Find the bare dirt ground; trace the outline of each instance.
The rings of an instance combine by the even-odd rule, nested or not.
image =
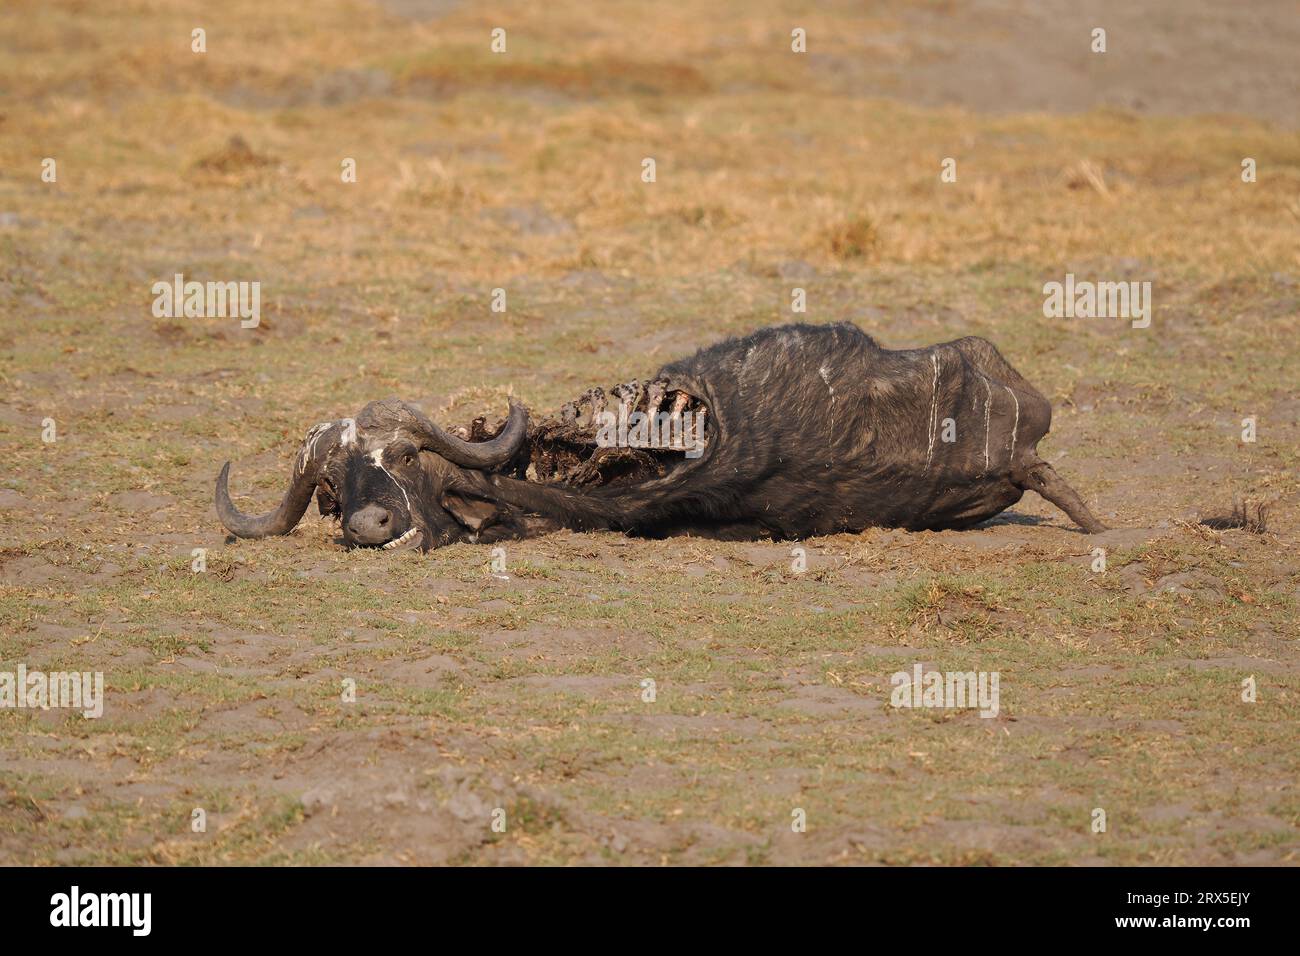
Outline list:
[[[1294,5],[1027,3],[740,4],[478,5],[411,0],[221,5],[16,0],[0,12],[0,667],[104,672],[105,716],[0,709],[0,863],[1294,863],[1300,850],[1297,442],[1300,438],[1300,146]],[[270,507],[306,428],[392,394],[419,402],[446,422],[503,411],[509,390],[542,408],[655,367],[723,336],[789,320],[792,287],[807,289],[810,321],[853,319],[891,348],[984,334],[1055,403],[1056,419],[1042,450],[1115,530],[1089,538],[1036,497],[968,533],[878,531],[806,541],[808,571],[792,573],[792,545],[564,534],[508,545],[501,575],[484,547],[456,546],[427,555],[342,551],[334,527],[311,514],[285,539],[228,541],[211,508],[213,477],[227,458],[241,507]],[[1042,286],[1065,275],[1153,283],[1153,322],[1044,318]],[[916,666],[999,672],[1000,713],[892,708],[890,676]],[[262,321],[154,318],[152,284],[175,275],[262,283]],[[1270,505],[1266,533],[1203,526],[1237,498]],[[1108,53],[1089,53],[1089,30],[1107,27]],[[794,26],[808,30],[808,54],[789,51]],[[496,26],[508,30],[507,54],[488,51]],[[490,312],[491,289],[507,289],[508,312]],[[957,158],[957,182],[939,182],[943,158]],[[339,181],[345,157],[357,159],[357,183]],[[657,182],[640,181],[642,158],[656,158]],[[43,158],[57,159],[57,183],[41,181]],[[1241,181],[1244,157],[1257,160],[1258,182]],[[201,25],[209,52],[189,48]]]

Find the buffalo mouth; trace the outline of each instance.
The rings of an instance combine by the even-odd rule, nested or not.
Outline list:
[[[392,551],[404,551],[420,547],[423,541],[423,532],[417,527],[413,526],[401,535],[379,546],[381,550]]]

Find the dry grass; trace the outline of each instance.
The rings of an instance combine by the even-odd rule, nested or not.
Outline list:
[[[989,115],[861,97],[858,69],[897,69],[927,56],[908,18],[944,5],[649,4],[458,6],[429,23],[360,2],[289,4],[15,0],[0,10],[0,385],[0,662],[104,669],[111,697],[105,720],[0,712],[0,861],[37,862],[1293,862],[1296,850],[1296,506],[1300,135],[1247,117],[1154,118],[1115,108],[1070,115]],[[211,511],[212,477],[231,458],[237,499],[260,508],[281,493],[292,449],[310,424],[396,393],[456,421],[503,408],[508,392],[551,408],[587,387],[637,376],[721,336],[788,319],[793,285],[808,289],[810,321],[856,320],[892,347],[984,334],[1053,399],[1058,414],[1045,450],[1110,524],[1105,573],[1091,571],[1094,545],[1029,498],[1005,522],[965,534],[870,533],[809,542],[809,572],[791,575],[789,547],[562,534],[509,547],[510,580],[493,577],[485,550],[461,545],[423,558],[339,551],[332,528],[312,516],[284,540],[226,543]],[[999,719],[890,710],[889,676],[920,661],[942,669],[1000,670],[1006,699]],[[1154,326],[1043,319],[1041,285],[1064,274],[1154,281]],[[150,286],[173,275],[263,283],[262,325],[152,317]],[[1207,506],[1245,494],[1274,503],[1264,536],[1262,512],[1217,533],[1194,523]],[[806,59],[787,52],[796,19],[814,40]],[[494,835],[484,822],[500,806],[519,826]],[[1106,838],[1088,831],[1097,804],[1116,822]],[[489,53],[489,31],[509,27],[509,55]],[[208,835],[189,832],[192,808],[209,810]],[[190,29],[208,29],[208,54],[189,52]],[[1239,181],[1244,155],[1259,160],[1259,183]],[[1237,440],[1246,415],[1258,417],[1259,442]],[[808,834],[789,831],[794,806],[809,810]],[[208,548],[208,573],[190,573],[193,548]],[[359,681],[359,704],[339,700],[342,679]],[[58,183],[39,180],[45,156],[58,159]],[[940,183],[943,158],[957,158],[958,182]],[[488,309],[496,287],[509,292],[506,314]],[[1258,703],[1240,702],[1245,678],[1258,681]],[[357,160],[358,182],[339,179],[345,157]],[[656,159],[657,182],[640,181],[644,158]],[[39,440],[47,416],[60,440]]]

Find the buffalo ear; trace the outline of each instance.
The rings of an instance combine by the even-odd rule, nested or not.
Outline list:
[[[322,516],[336,516],[339,512],[338,504],[329,486],[323,480],[316,485],[316,498],[319,511]]]
[[[476,532],[494,523],[499,515],[500,509],[496,503],[480,498],[449,491],[442,496],[442,505],[461,525]]]

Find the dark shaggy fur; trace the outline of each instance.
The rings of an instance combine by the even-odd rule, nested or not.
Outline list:
[[[733,539],[795,539],[880,526],[920,529],[962,528],[993,517],[1034,489],[1090,533],[1104,529],[1079,497],[1034,450],[1050,426],[1051,406],[985,340],[972,337],[917,350],[887,350],[851,323],[827,326],[788,325],[724,341],[664,367],[652,380],[593,390],[529,429],[526,411],[513,402],[509,418],[494,430],[482,418],[453,436],[428,420],[418,408],[395,399],[371,402],[355,418],[322,422],[307,432],[281,505],[264,515],[244,515],[233,506],[227,489],[229,462],[218,476],[215,503],[223,524],[242,538],[286,533],[294,527],[315,491],[322,513],[339,517],[348,545],[431,548],[459,541],[494,541],[546,533],[559,528],[616,530],[656,537],[685,533]],[[610,416],[630,425],[633,411],[680,427],[646,441],[625,432],[611,438]]]
[[[478,494],[576,529],[610,528],[653,537],[687,531],[731,538],[770,537],[792,539],[879,526],[925,529],[963,528],[995,516],[1032,489],[1052,501],[1088,532],[1105,530],[1076,494],[1034,450],[1049,428],[1051,405],[984,339],[969,337],[924,349],[888,351],[850,322],[825,326],[799,324],[764,329],[743,338],[726,340],[662,368],[655,379],[698,399],[709,411],[706,449],[699,459],[677,459],[665,475],[637,483],[581,488],[519,480],[498,474],[473,473]]]

